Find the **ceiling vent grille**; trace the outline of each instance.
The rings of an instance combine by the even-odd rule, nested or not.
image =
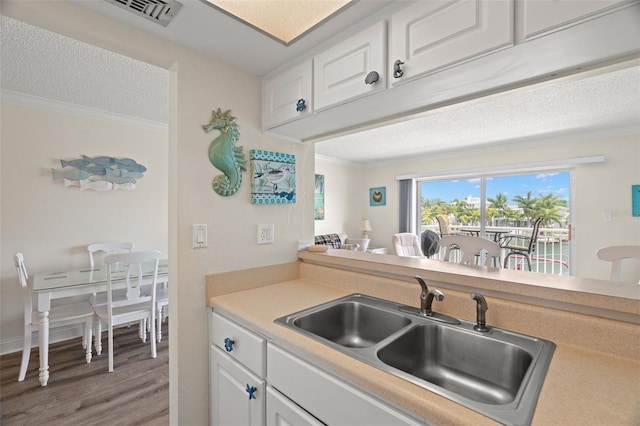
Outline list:
[[[108,2],[118,6],[138,15],[146,18],[161,25],[166,27],[170,21],[174,18],[182,6],[182,3],[174,0],[105,0]]]

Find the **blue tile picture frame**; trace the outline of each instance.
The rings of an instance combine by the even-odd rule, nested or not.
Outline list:
[[[640,185],[632,185],[632,216],[636,217],[640,217]]]
[[[374,187],[369,189],[369,194],[370,206],[386,206],[386,187]]]
[[[261,205],[296,204],[296,168],[295,155],[270,151],[250,149],[251,180],[251,203]]]

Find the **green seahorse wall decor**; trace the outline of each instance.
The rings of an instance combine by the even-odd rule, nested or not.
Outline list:
[[[214,129],[220,130],[220,135],[212,141],[209,147],[209,158],[212,164],[225,174],[215,176],[212,183],[212,186],[215,192],[222,196],[229,196],[235,194],[240,187],[242,180],[242,171],[246,171],[246,160],[242,146],[234,146],[239,137],[239,128],[236,122],[236,117],[231,116],[231,109],[223,113],[219,107],[217,111],[213,110],[211,121],[207,124],[202,126],[206,134]]]

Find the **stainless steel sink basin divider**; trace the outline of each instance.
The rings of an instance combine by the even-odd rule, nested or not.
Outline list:
[[[354,294],[276,319],[275,322],[325,344],[356,359],[448,398],[505,424],[514,425],[528,425],[532,420],[540,391],[556,345],[550,341],[493,327],[481,332],[474,330],[475,323],[436,313],[429,316],[421,315],[417,308],[359,294]]]

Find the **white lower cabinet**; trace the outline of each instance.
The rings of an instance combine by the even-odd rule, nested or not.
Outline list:
[[[210,395],[210,423],[214,426],[305,426],[336,425],[361,426],[428,425],[424,420],[418,419],[385,401],[294,355],[263,336],[212,310],[209,317]]]
[[[385,402],[374,397],[334,376],[329,374],[270,342],[267,345],[267,372],[269,384],[275,388],[309,413],[327,425],[371,426],[376,425],[384,426],[403,425],[425,425],[424,421],[420,422],[396,409]]]
[[[252,373],[241,364],[219,349],[214,346],[211,351],[210,371],[212,384],[211,391],[211,421],[212,425],[229,426],[233,425],[252,426],[260,426],[265,424],[266,394],[266,385],[264,380]]]
[[[262,336],[249,330],[233,321],[211,310],[209,317],[210,389],[210,423],[214,426],[264,426],[266,416],[266,385],[265,378],[266,339]]]
[[[266,426],[324,426],[324,424],[287,398],[278,391],[270,386],[267,386],[267,417]]]

